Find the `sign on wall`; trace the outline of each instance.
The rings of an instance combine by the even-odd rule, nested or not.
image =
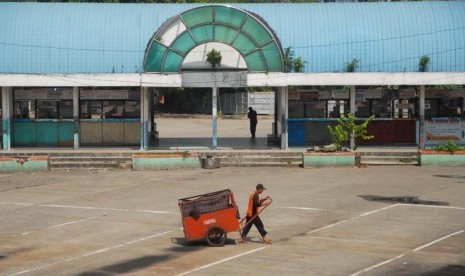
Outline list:
[[[425,128],[426,136],[425,144],[430,145],[434,145],[444,143],[451,140],[457,144],[465,144],[465,122],[459,118],[455,119],[443,118],[432,118],[434,119],[425,121]]]
[[[127,90],[80,90],[80,99],[83,100],[124,100],[129,99],[129,91]]]
[[[51,90],[43,89],[32,89],[28,90],[14,90],[14,99],[17,100],[72,100],[73,98],[72,90],[66,89],[49,89]]]

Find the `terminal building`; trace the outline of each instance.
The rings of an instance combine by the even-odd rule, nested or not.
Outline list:
[[[361,119],[375,115],[368,132],[376,138],[363,142],[375,145],[416,145],[421,148],[452,140],[459,144],[465,143],[465,1],[436,2],[263,4],[208,5],[204,4],[106,4],[82,3],[0,3],[0,36],[1,138],[3,150],[24,147],[78,148],[89,146],[136,146],[144,150],[157,149],[151,138],[156,132],[156,116],[152,109],[163,89],[202,88],[211,90],[212,139],[210,148],[217,149],[218,92],[222,89],[264,87],[275,93],[274,124],[269,128],[274,140],[281,149],[330,143],[327,126],[335,124],[338,117],[351,112]],[[288,71],[286,49],[292,49],[295,58],[300,58],[304,65],[302,72]],[[221,53],[221,62],[215,65],[207,61],[207,54],[214,49]]]

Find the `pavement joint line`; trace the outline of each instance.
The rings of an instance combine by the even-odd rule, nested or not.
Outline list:
[[[401,258],[405,256],[408,252],[405,253],[397,256],[388,260],[381,262],[369,267],[362,270],[360,270],[352,274],[349,275],[352,276],[356,276],[374,269],[384,265]],[[410,252],[413,253],[421,250],[441,241],[451,237],[462,233],[465,232],[465,230],[460,230],[458,231],[450,234],[437,239],[433,241],[423,245],[411,250]]]
[[[147,213],[160,214],[170,214],[179,215],[179,213],[175,212],[161,211],[153,210],[135,209],[113,208],[102,207],[84,206],[63,205],[47,204],[31,204],[27,203],[9,202],[0,202],[0,204],[6,205],[10,205],[33,206],[43,207],[56,208],[66,208],[75,209],[96,210],[118,211],[129,212],[131,211]]]
[[[282,206],[275,206],[278,208],[293,209],[298,210],[302,210],[319,211],[328,211],[325,209],[316,208],[302,207],[298,207]]]
[[[100,216],[92,216],[94,217],[85,218],[68,222],[55,225],[40,229],[32,231],[24,232],[19,235],[22,236],[30,234],[37,231],[51,229],[60,227],[65,226],[76,223],[88,220],[91,220]]]
[[[194,272],[208,268],[216,265],[222,263],[241,257],[246,255],[251,254],[255,252],[260,251],[266,248],[267,247],[260,247],[240,254],[229,257],[225,259],[220,260],[206,265],[190,270],[177,275],[177,276],[181,276],[193,273]]]
[[[160,236],[173,232],[172,230],[168,231],[167,231],[144,237],[131,241],[105,248],[89,252],[85,254],[73,257],[68,258],[58,261],[40,266],[26,270],[21,271],[11,274],[5,275],[8,276],[12,276],[19,275],[39,270],[47,268],[56,265],[73,261],[79,259],[102,253],[128,245],[129,245],[142,241]]]

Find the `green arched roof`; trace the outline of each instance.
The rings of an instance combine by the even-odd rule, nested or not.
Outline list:
[[[217,42],[226,44],[237,50],[245,60],[249,72],[283,72],[283,55],[281,46],[274,34],[260,18],[248,12],[227,6],[211,5],[191,9],[172,18],[163,24],[150,40],[145,54],[144,67],[144,72],[171,73],[177,73],[181,71],[183,60],[190,51],[199,45],[211,42]],[[184,30],[168,41],[161,39],[174,24]]]

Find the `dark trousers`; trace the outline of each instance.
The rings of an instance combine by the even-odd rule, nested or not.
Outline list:
[[[256,129],[256,125],[258,124],[251,123],[250,126],[250,130],[252,137],[255,137]]]
[[[242,238],[245,238],[253,225],[256,227],[262,237],[264,237],[267,235],[267,231],[264,228],[264,226],[260,218],[258,216],[254,218],[253,221],[244,228],[241,234]],[[251,219],[251,217],[247,217],[246,219],[246,223],[250,221]]]

